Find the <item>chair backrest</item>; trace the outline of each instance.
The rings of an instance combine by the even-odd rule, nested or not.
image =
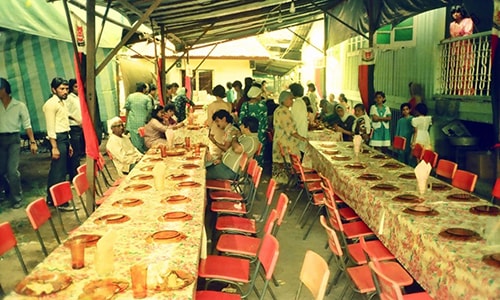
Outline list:
[[[260,156],[263,148],[263,144],[261,143],[259,143],[258,147],[254,155],[254,156],[258,157],[256,156]]]
[[[272,234],[274,226],[276,223],[278,215],[278,213],[276,209],[273,209],[270,213],[264,225],[263,230],[264,234]]]
[[[85,164],[80,165],[77,169],[77,172],[80,173],[86,173],[87,165]]]
[[[17,246],[17,241],[11,226],[9,222],[0,223],[0,256],[1,256],[11,249],[14,249],[25,274],[27,275],[28,273],[27,269],[21,254]]]
[[[319,255],[311,250],[307,250],[305,255],[299,277],[301,284],[305,285],[309,290],[312,294],[315,300],[323,300],[326,290],[330,273],[328,265],[324,259]]]
[[[265,276],[266,280],[270,280],[274,271],[278,259],[279,253],[279,242],[275,237],[270,234],[266,234],[263,239],[261,247],[259,251],[258,256],[259,261],[263,268],[265,272]]]
[[[305,181],[305,175],[304,170],[302,164],[298,155],[291,153],[289,153],[290,161],[291,159],[292,170],[298,175],[300,180],[303,181]]]
[[[139,127],[138,129],[138,133],[141,138],[143,138],[145,135],[145,128],[143,127]]]
[[[393,143],[393,148],[399,150],[405,150],[406,146],[406,138],[401,136],[394,136]]]
[[[438,162],[436,169],[436,175],[442,176],[442,177],[450,179],[453,179],[458,168],[458,164],[454,162],[444,159],[440,159]]]
[[[113,156],[109,150],[107,149],[106,148],[106,153],[111,161],[112,159],[113,161]]]
[[[81,197],[89,188],[89,184],[85,173],[80,173],[74,177],[73,180],[73,185],[77,194],[77,195]]]
[[[257,190],[260,183],[263,170],[263,168],[259,166],[256,166],[256,168],[253,174],[252,175],[252,180],[254,187],[255,190]]]
[[[331,225],[335,231],[339,232],[343,232],[344,229],[341,220],[340,215],[336,206],[335,202],[333,198],[333,193],[325,186],[324,186],[322,182],[322,187],[324,192],[324,196],[327,198],[324,202],[324,203],[327,208],[329,215],[329,220]]]
[[[33,229],[37,230],[51,218],[51,213],[47,204],[44,198],[39,198],[28,205],[26,209],[26,213],[31,224]]]
[[[49,189],[55,206],[59,206],[69,202],[69,201],[73,199],[73,193],[72,195],[71,185],[69,181],[65,181],[56,184],[50,187]]]
[[[328,225],[326,219],[322,214],[320,217],[320,224],[322,225],[326,232],[328,237],[328,244],[333,254],[338,257],[342,257],[344,256],[340,241],[338,238],[337,233],[329,226]]]
[[[477,175],[473,173],[463,170],[457,170],[453,179],[452,180],[452,184],[453,186],[461,189],[468,192],[472,192],[475,188],[475,185],[477,181]]]
[[[494,198],[500,199],[500,178],[497,178],[494,186],[492,191],[492,195],[493,199],[491,200],[494,200]]]
[[[376,285],[379,289],[379,296],[381,300],[402,300],[404,299],[401,291],[401,287],[394,281],[384,274],[381,267],[379,262],[375,261],[370,261],[368,264],[374,275],[376,280],[378,284]]]
[[[286,214],[289,199],[286,194],[282,193],[281,193],[279,197],[276,205],[276,209],[278,213],[277,225],[280,226]]]
[[[248,161],[249,158],[247,153],[246,152],[242,152],[239,162],[240,173],[244,173],[247,169],[246,169]]]
[[[416,143],[412,151],[411,155],[417,159],[417,161],[420,161],[422,157],[424,149],[422,145],[417,143]]]
[[[422,160],[430,164],[432,168],[435,168],[437,164],[438,156],[439,156],[438,153],[428,149],[425,149],[422,155]]]

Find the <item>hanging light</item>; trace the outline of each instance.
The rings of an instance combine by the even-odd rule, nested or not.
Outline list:
[[[295,4],[293,0],[291,1],[290,10],[289,9],[290,13],[293,13],[291,14],[295,13],[296,9],[295,8]]]

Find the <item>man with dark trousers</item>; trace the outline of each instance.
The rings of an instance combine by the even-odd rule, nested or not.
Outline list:
[[[48,175],[47,188],[47,202],[50,206],[54,205],[49,191],[50,187],[56,184],[67,180],[66,175],[70,174],[70,181],[76,174],[75,170],[71,167],[71,163],[70,159],[73,154],[73,149],[70,144],[70,131],[69,118],[66,101],[69,91],[69,86],[68,81],[59,77],[52,79],[51,85],[52,97],[47,100],[43,106],[43,111],[45,116],[47,135],[50,142],[51,152],[51,161],[50,170]],[[72,210],[67,203],[64,207],[58,207],[62,210]]]

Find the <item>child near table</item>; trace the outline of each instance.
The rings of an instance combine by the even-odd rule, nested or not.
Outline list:
[[[352,135],[361,135],[365,143],[368,143],[370,138],[371,128],[371,123],[370,118],[366,115],[364,105],[361,103],[359,103],[354,106],[354,114],[356,118],[353,124],[352,129]]]
[[[427,106],[423,103],[418,103],[415,108],[415,112],[416,116],[411,120],[411,124],[414,129],[412,140],[412,147],[417,143],[421,144],[425,148],[423,149],[428,149],[432,150],[431,140],[430,142],[429,128],[432,124],[432,117],[427,115],[428,110]]]
[[[381,91],[377,91],[375,94],[375,104],[371,106],[370,111],[370,116],[372,120],[372,126],[374,130],[372,137],[370,141],[370,146],[377,148],[383,152],[385,152],[386,148],[391,145],[391,140],[389,128],[389,122],[391,119],[391,112],[388,106],[385,106],[384,103],[386,102],[385,93]]]
[[[406,142],[405,151],[398,151],[398,160],[408,165],[411,151],[411,141],[414,130],[412,124],[411,105],[408,103],[403,103],[400,107],[401,112],[402,116],[397,123],[395,135],[400,136],[406,138]]]

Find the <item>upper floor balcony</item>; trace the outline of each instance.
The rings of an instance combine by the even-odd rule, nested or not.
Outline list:
[[[439,44],[440,50],[440,66],[438,80],[438,86],[439,94],[448,98],[452,98],[486,100],[491,100],[491,32],[482,32],[472,35],[444,40]]]

